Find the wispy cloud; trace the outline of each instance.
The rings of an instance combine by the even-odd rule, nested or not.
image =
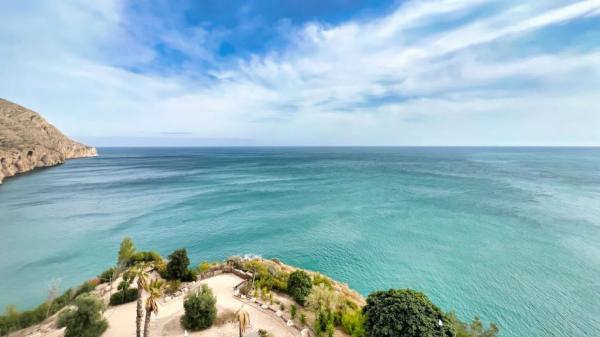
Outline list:
[[[597,89],[600,85],[600,47],[596,44],[599,32],[600,1],[542,1],[536,2],[440,0],[436,1],[408,1],[385,15],[332,24],[313,22],[276,28],[284,41],[261,53],[223,58],[218,55],[219,40],[227,33],[204,26],[181,28],[157,25],[157,37],[140,36],[127,28],[129,18],[118,1],[102,1],[96,4],[62,2],[45,8],[19,4],[0,15],[0,37],[7,42],[0,47],[0,57],[5,61],[0,73],[4,79],[0,87],[3,96],[42,111],[69,133],[81,136],[120,136],[153,137],[169,130],[185,130],[209,139],[256,139],[261,144],[506,144],[599,145],[600,136]],[[163,43],[186,59],[175,67],[166,62],[157,63]],[[556,29],[569,38],[562,47],[551,35],[543,39],[526,39],[547,29]]]

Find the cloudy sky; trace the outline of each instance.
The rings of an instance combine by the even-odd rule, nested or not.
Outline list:
[[[70,136],[97,146],[118,145],[600,145],[600,0],[577,1],[557,0],[430,0],[399,1],[309,0],[262,0],[132,1],[110,0],[86,1],[35,1],[3,0],[0,20],[0,96],[37,111]]]

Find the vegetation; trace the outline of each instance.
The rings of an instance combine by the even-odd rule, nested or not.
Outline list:
[[[49,316],[54,314],[62,309],[66,306],[72,304],[77,296],[87,293],[96,287],[90,282],[86,282],[75,289],[68,289],[61,295],[50,301],[41,304],[34,309],[21,312],[17,311],[15,307],[11,306],[7,307],[4,315],[0,316],[0,336],[18,330],[40,323]]]
[[[239,337],[243,337],[243,334],[246,332],[250,325],[250,318],[248,312],[240,308],[236,314],[237,319],[238,323]]]
[[[112,267],[104,271],[99,275],[98,276],[100,283],[105,283],[110,282],[117,277],[117,269],[114,267]]]
[[[217,314],[216,303],[216,298],[213,294],[212,290],[204,283],[199,291],[192,292],[186,296],[184,303],[185,314],[181,319],[181,323],[184,328],[194,331],[209,328],[214,322]]]
[[[292,304],[290,308],[290,312],[292,320],[293,319],[295,319],[297,312],[297,306],[294,304]]]
[[[375,292],[369,295],[367,299],[367,303],[363,310],[365,317],[365,322],[364,326],[367,337],[383,337],[387,336],[402,337],[420,337],[425,336],[432,337],[455,336],[455,332],[451,325],[447,324],[443,325],[445,318],[443,312],[429,300],[425,294],[409,289],[402,289],[398,290],[390,289],[392,290]]]
[[[139,296],[138,293],[137,289],[133,288],[127,288],[129,289],[124,289],[119,291],[115,293],[110,296],[109,305],[114,306],[135,301],[137,300]]]
[[[144,329],[144,337],[149,337],[150,333],[149,329],[151,318],[151,314],[154,313],[155,315],[158,314],[158,305],[157,300],[161,297],[163,293],[164,283],[162,280],[153,280],[147,284],[146,290],[148,291],[149,295],[146,300],[145,309],[146,311]]]
[[[118,256],[117,265],[121,266],[125,266],[128,265],[136,250],[132,239],[128,237],[127,237],[122,240],[118,254]]]
[[[361,337],[365,336],[364,325],[364,317],[360,309],[355,309],[347,308],[342,312],[341,321],[341,325],[343,329],[346,333],[352,337]]]
[[[452,313],[447,315],[447,319],[453,326],[456,332],[456,337],[492,337],[497,336],[499,331],[498,327],[494,323],[490,324],[489,328],[485,328],[479,317],[475,317],[473,321],[469,324],[465,323],[461,321],[456,318],[455,314]]]
[[[183,282],[187,282],[196,281],[197,276],[195,271],[188,269],[190,262],[189,258],[188,258],[186,249],[178,249],[173,252],[169,257],[169,261],[164,272],[162,276],[168,280],[179,280]]]
[[[63,310],[58,314],[56,325],[59,329],[60,328],[66,327],[67,323],[67,320],[75,313],[75,309],[69,308],[67,308]]]
[[[145,288],[146,290],[148,283],[148,275],[146,271],[146,264],[141,264],[132,269],[131,271],[135,278],[137,278],[137,289],[136,318],[136,337],[141,337],[141,324],[143,312],[142,305],[142,295]]]
[[[306,272],[300,270],[292,272],[289,276],[287,284],[287,291],[299,304],[304,305],[306,298],[310,293],[312,286],[312,281]]]
[[[66,327],[64,337],[99,337],[107,329],[108,325],[105,319],[102,318],[102,313],[104,309],[104,305],[102,301],[91,295],[85,295],[78,298],[75,302],[77,309],[66,314],[62,317]]]
[[[261,337],[268,337],[272,336],[272,334],[268,332],[269,331],[263,329],[259,329],[258,332],[258,336]]]

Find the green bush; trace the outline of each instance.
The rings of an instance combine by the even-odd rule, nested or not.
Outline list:
[[[34,309],[21,312],[18,311],[12,306],[7,307],[4,315],[0,316],[0,331],[2,334],[26,328],[39,323],[46,319],[47,317],[56,313],[67,305],[71,304],[76,297],[89,292],[95,288],[95,285],[88,282],[86,282],[78,287],[76,291],[68,289],[60,296],[55,299],[51,302],[46,302],[39,305]]]
[[[189,269],[187,269],[184,273],[180,280],[183,282],[193,282],[197,280],[197,272],[193,270]]]
[[[293,271],[289,276],[287,286],[287,291],[299,304],[304,305],[306,298],[310,293],[312,287],[312,283],[311,279],[307,273],[301,270]]]
[[[341,324],[342,328],[349,336],[354,337],[362,337],[365,335],[364,328],[364,319],[362,313],[360,309],[353,309],[347,308],[342,312],[341,319]]]
[[[333,287],[333,285],[330,279],[329,278],[318,273],[317,273],[313,275],[313,285],[315,286],[319,286],[317,285],[322,284],[326,287],[330,289],[334,288]]]
[[[263,329],[259,329],[258,332],[258,336],[261,337],[271,337],[272,335],[272,334],[268,332],[269,331]]]
[[[138,299],[138,292],[136,288],[127,288],[129,289],[124,289],[117,292],[111,295],[109,303],[112,306],[118,305],[135,301]]]
[[[186,249],[178,249],[173,252],[169,257],[169,261],[166,267],[165,272],[163,276],[168,280],[174,280],[176,279],[184,281],[184,279],[188,278],[192,275],[189,272],[188,268],[190,261],[187,255]]]
[[[57,318],[57,320],[56,324],[57,328],[61,328],[66,327],[67,323],[71,316],[75,313],[75,309],[69,308],[60,312]]]
[[[105,319],[102,318],[102,312],[104,308],[102,301],[95,297],[90,295],[83,295],[75,300],[76,310],[66,318],[66,327],[64,337],[99,337],[107,329],[108,325]]]
[[[116,277],[115,272],[116,274],[116,269],[113,267],[110,268],[104,271],[100,274],[98,275],[98,279],[99,279],[101,283],[105,283],[109,282],[115,278]]]
[[[297,310],[297,306],[294,304],[292,304],[290,308],[291,319],[292,318],[293,320],[296,316]]]
[[[446,337],[455,336],[455,332],[451,325],[447,324],[440,326],[438,321],[446,319],[443,312],[429,300],[425,294],[409,289],[402,289],[398,290],[392,289],[391,290],[375,292],[369,295],[367,299],[367,303],[363,310],[365,317],[365,321],[364,326],[367,337]]]
[[[469,324],[461,321],[456,317],[454,313],[449,313],[451,314],[446,315],[446,320],[453,326],[456,331],[456,337],[494,337],[498,335],[499,331],[498,327],[493,323],[486,329],[479,317],[475,317],[473,321]]]
[[[74,298],[78,297],[79,295],[86,294],[92,291],[96,288],[96,285],[93,284],[89,282],[85,282],[80,286],[78,287],[73,296],[74,296]]]
[[[205,329],[211,326],[215,320],[217,312],[216,305],[216,298],[213,294],[212,290],[205,284],[203,284],[201,289],[190,293],[186,296],[184,303],[185,314],[181,319],[181,323],[184,328],[194,331]]]
[[[133,254],[128,261],[127,265],[132,266],[143,262],[154,263],[155,265],[159,265],[163,263],[164,263],[163,259],[159,253],[152,251],[141,251]]]

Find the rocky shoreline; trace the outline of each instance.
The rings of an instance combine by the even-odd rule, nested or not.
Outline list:
[[[0,99],[0,185],[4,178],[27,172],[42,167],[48,167],[61,164],[70,159],[97,156],[97,149],[81,144],[70,139],[35,112],[4,99]]]

